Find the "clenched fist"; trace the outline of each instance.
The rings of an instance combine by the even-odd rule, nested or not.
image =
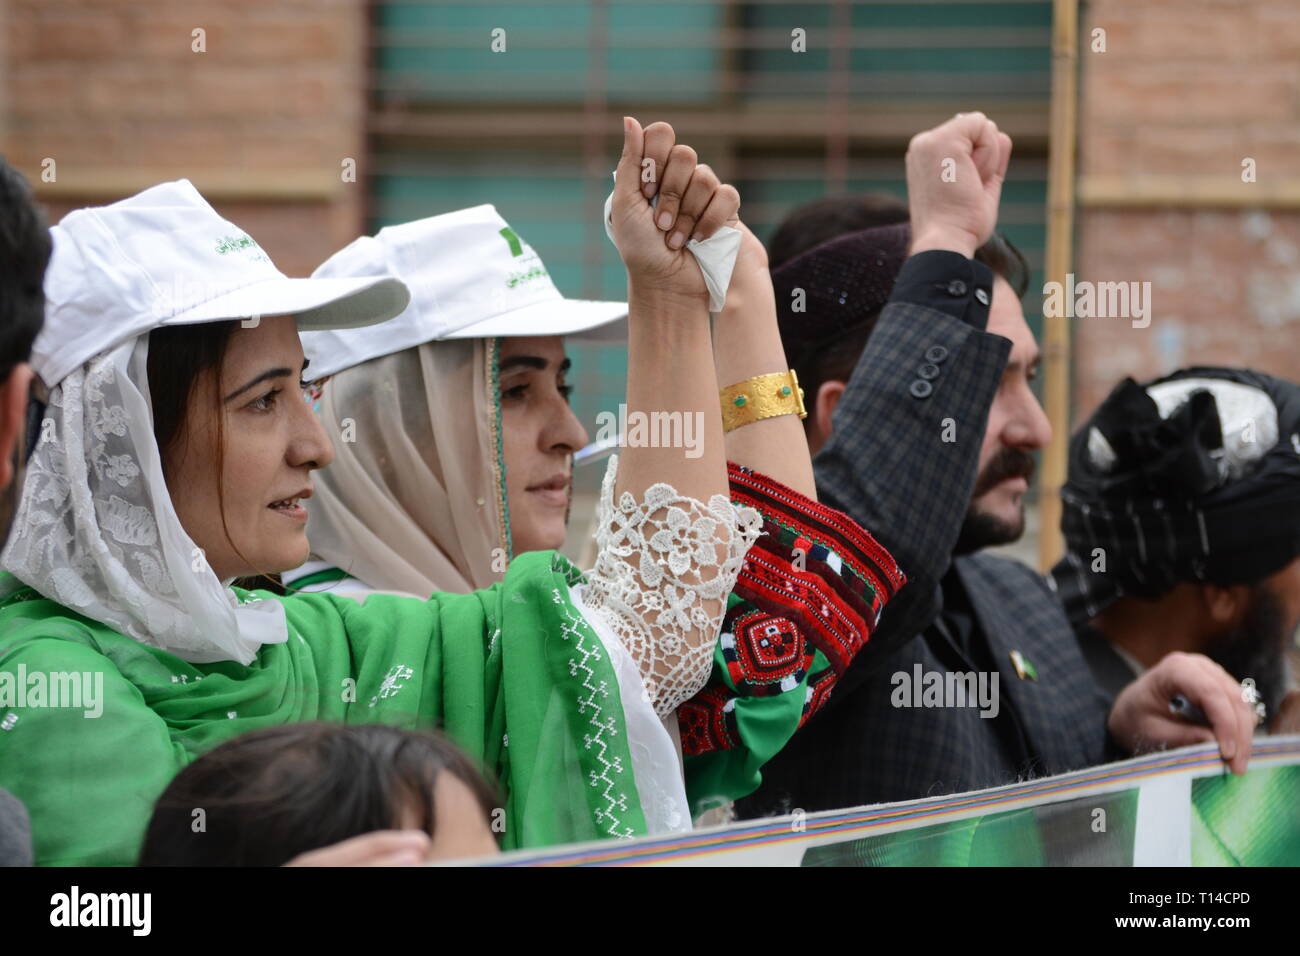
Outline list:
[[[709,239],[721,226],[736,224],[740,199],[735,188],[722,183],[708,166],[698,163],[694,149],[676,142],[672,126],[657,122],[643,129],[634,118],[624,117],[624,146],[617,170],[611,214],[613,235],[631,284],[643,290],[672,293],[707,301],[708,291],[697,263],[685,247],[687,241]],[[658,196],[656,207],[650,201]]]
[[[906,157],[909,208],[913,238],[912,252],[946,248],[970,256],[990,237],[996,224],[1001,191],[1012,148],[1011,138],[981,112],[959,114],[936,128],[918,134],[911,139]]]

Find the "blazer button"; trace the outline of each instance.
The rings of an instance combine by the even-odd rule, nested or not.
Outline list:
[[[949,353],[945,346],[936,345],[929,348],[925,353],[925,359],[929,362],[938,364],[946,360]]]
[[[921,379],[915,379],[910,386],[910,392],[912,396],[918,399],[923,399],[927,398],[932,394],[933,388],[929,381]]]
[[[940,368],[936,365],[927,363],[919,366],[917,373],[922,380],[931,381],[940,376]]]
[[[947,292],[954,297],[964,296],[967,291],[967,287],[964,281],[957,279],[952,279],[947,286]]]
[[[982,305],[989,306],[990,299],[988,294],[983,288],[977,288],[974,294],[977,301]]]

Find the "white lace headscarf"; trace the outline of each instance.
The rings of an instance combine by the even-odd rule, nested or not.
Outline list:
[[[3,568],[45,597],[146,644],[196,664],[232,660],[248,665],[262,645],[286,641],[287,629],[283,608],[277,600],[255,600],[240,605],[233,591],[216,576],[182,526],[164,480],[160,453],[155,439],[147,373],[148,334],[101,353],[63,378],[52,390],[35,449],[30,459],[8,543],[0,559]]]

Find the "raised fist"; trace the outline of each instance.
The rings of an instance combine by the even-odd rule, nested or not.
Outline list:
[[[1012,140],[981,112],[960,114],[932,129],[912,137],[906,156],[908,194],[914,253],[928,249],[949,249],[969,256],[990,237],[996,224],[1001,191],[1012,148]]]
[[[611,214],[613,236],[632,283],[642,289],[674,293],[707,301],[708,291],[697,263],[685,247],[687,241],[708,239],[723,225],[736,225],[740,198],[735,188],[721,183],[709,167],[698,163],[694,149],[676,142],[672,126],[657,122],[643,129],[635,119],[624,117],[624,150],[618,165]],[[657,195],[657,206],[650,204]]]

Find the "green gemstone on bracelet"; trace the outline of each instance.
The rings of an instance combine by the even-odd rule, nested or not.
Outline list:
[[[734,403],[733,404],[737,407],[743,407],[747,403],[747,399],[745,395],[740,395],[734,399]]]
[[[787,396],[791,395],[791,389],[788,385],[781,388],[781,396]]]

